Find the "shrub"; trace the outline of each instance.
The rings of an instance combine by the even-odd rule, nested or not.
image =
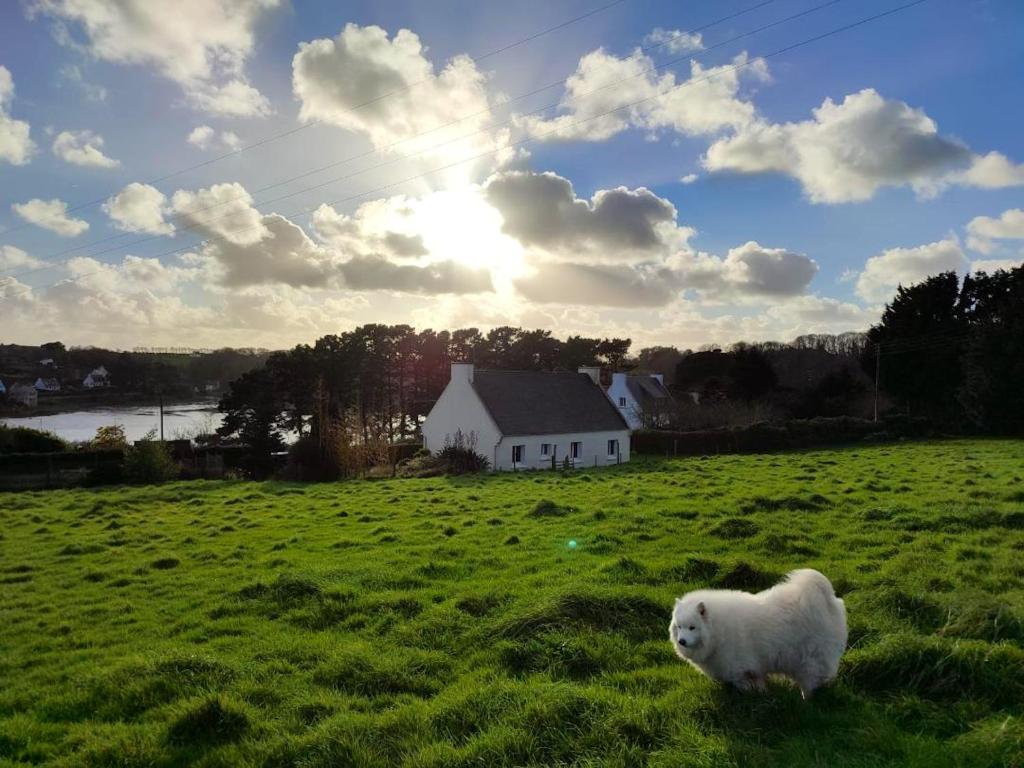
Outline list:
[[[466,436],[461,430],[457,430],[453,438],[446,438],[444,447],[436,454],[445,467],[446,473],[455,475],[462,474],[483,472],[489,468],[490,462],[488,458],[476,452],[476,436],[474,432]]]
[[[90,445],[94,449],[123,449],[127,448],[127,441],[123,427],[119,425],[110,425],[98,428],[94,437]]]
[[[68,443],[52,433],[23,427],[11,427],[0,425],[0,453],[50,453],[66,451],[69,447]]]
[[[179,468],[173,459],[167,446],[162,442],[155,440],[155,431],[150,431],[143,440],[137,442],[126,452],[125,463],[125,475],[130,482],[142,484],[159,483],[174,479],[179,475]]]

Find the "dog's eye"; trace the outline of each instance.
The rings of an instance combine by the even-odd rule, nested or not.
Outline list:
[[[695,626],[690,626],[689,629],[690,631],[694,631],[695,630]]]

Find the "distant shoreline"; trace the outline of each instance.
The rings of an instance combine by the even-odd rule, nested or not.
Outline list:
[[[29,418],[81,411],[99,410],[110,408],[145,406],[155,408],[159,406],[159,395],[136,393],[116,393],[108,392],[45,393],[40,393],[38,405],[34,408],[26,408],[6,404],[0,405],[0,418]],[[192,403],[202,403],[216,407],[220,396],[199,395],[177,396],[164,395],[164,406],[168,406]]]

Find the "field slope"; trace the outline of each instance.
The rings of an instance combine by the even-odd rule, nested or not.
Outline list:
[[[1024,441],[953,441],[787,454],[654,460],[598,471],[312,485],[197,482],[142,488],[0,494],[0,764],[92,766],[500,766],[505,765],[728,766],[1024,765]],[[673,597],[700,585],[761,589],[787,570],[804,565],[825,571],[848,604],[852,640],[838,682],[807,704],[781,682],[762,695],[740,696],[711,683],[677,660],[665,638]]]

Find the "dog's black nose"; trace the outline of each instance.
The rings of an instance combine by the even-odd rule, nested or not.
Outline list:
[[[679,637],[678,642],[682,647],[686,647],[687,644],[685,639],[684,638],[680,638]]]

